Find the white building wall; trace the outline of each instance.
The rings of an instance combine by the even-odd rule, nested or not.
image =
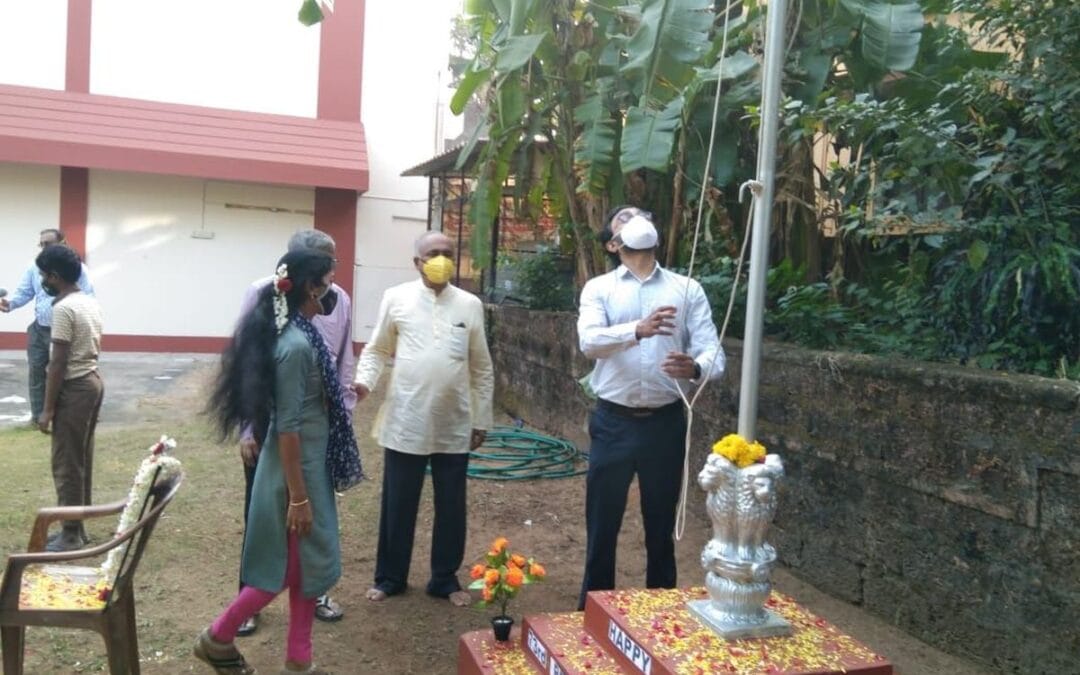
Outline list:
[[[22,0],[0,0],[0,83],[23,86],[60,90],[65,88],[67,2],[62,0],[40,0],[32,3]]]
[[[319,27],[305,27],[296,20],[300,0],[190,0],[163,2],[143,0],[94,0],[92,22],[90,89],[92,93],[192,105],[309,117],[316,117],[319,57]],[[22,3],[28,5],[67,4],[58,0]],[[58,51],[63,59],[63,41]],[[13,5],[17,0],[0,0]]]
[[[450,17],[460,11],[460,0],[398,0],[394,2],[370,0],[366,3],[362,113],[368,145],[370,168],[370,188],[358,202],[357,265],[354,305],[354,339],[366,342],[370,337],[383,290],[418,275],[412,266],[413,242],[427,227],[427,178],[402,178],[400,172],[443,152],[443,137],[454,137],[459,131],[444,128],[449,97],[447,64],[450,47]]]
[[[291,231],[312,225],[313,190],[226,184],[192,179],[91,171],[87,258],[106,313],[106,331],[115,334],[195,336],[221,336],[230,334],[244,285],[270,272]],[[319,29],[297,23],[298,0],[194,0],[162,3],[143,0],[97,0],[93,3],[90,88],[92,93],[241,110],[315,117],[317,105]],[[400,178],[401,171],[444,151],[443,139],[459,134],[460,120],[449,115],[448,61],[450,17],[461,10],[461,0],[370,0],[366,3],[363,108],[370,164],[370,190],[359,199],[355,285],[354,340],[368,340],[383,289],[414,277],[412,242],[427,227],[427,178]],[[67,3],[62,0],[0,0],[0,82],[63,90]],[[13,285],[20,269],[32,260],[37,230],[57,224],[59,168],[0,165],[0,235],[16,244],[0,246],[0,285]],[[0,331],[19,330],[29,321],[18,315],[0,317]],[[263,207],[276,202],[283,211],[226,208],[232,202]],[[214,239],[192,238],[198,230],[214,231]],[[200,291],[189,292],[193,279]]]
[[[88,259],[98,297],[103,307],[106,334],[221,337],[231,335],[244,291],[253,280],[272,274],[276,261],[285,252],[287,240],[295,230],[313,227],[314,190],[218,182],[195,179],[91,170],[87,239]]]
[[[38,251],[39,232],[43,229],[56,227],[59,220],[59,167],[4,163],[0,163],[0,287],[7,289],[9,296],[13,294],[25,271],[33,264]],[[0,332],[23,332],[34,318],[32,302],[10,313],[0,313]]]

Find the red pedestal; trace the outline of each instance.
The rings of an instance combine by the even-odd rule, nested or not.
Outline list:
[[[509,643],[495,644],[490,628],[462,635],[459,645],[459,674],[472,675],[539,673],[550,675],[612,675],[616,673],[644,673],[652,675],[731,673],[769,673],[795,675],[854,673],[865,675],[892,675],[893,668],[885,659],[786,596],[773,592],[766,606],[792,624],[793,632],[791,636],[727,641],[699,622],[686,608],[687,601],[707,598],[705,589],[607,591],[589,593],[585,613],[544,614],[525,618],[520,633],[516,630]]]
[[[520,633],[515,627],[508,642],[496,642],[491,628],[463,634],[459,640],[458,661],[458,675],[535,675],[535,670],[529,662],[521,648]]]
[[[709,597],[703,588],[690,589],[605,591],[589,593],[585,613],[585,628],[615,657],[626,672],[654,675],[672,675],[680,673],[771,673],[791,675],[857,673],[865,675],[891,675],[892,667],[887,661],[828,622],[806,610],[789,597],[774,592],[765,605],[792,624],[793,632],[790,636],[726,641],[700,622],[686,609],[686,602]]]
[[[558,614],[546,614],[527,617],[522,628],[521,646],[530,662],[542,672],[551,675],[566,675],[582,673],[593,675],[617,675],[623,672],[619,664],[601,645],[595,638],[584,631],[583,625],[584,615],[579,612]]]

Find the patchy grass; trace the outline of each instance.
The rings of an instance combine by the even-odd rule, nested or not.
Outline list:
[[[123,498],[148,447],[165,431],[179,442],[174,454],[184,463],[185,483],[173,504],[164,512],[136,576],[137,621],[143,672],[151,675],[209,671],[189,654],[193,637],[220,612],[236,592],[242,529],[243,474],[235,444],[219,445],[198,411],[202,384],[210,369],[203,365],[167,399],[155,398],[139,408],[140,424],[98,429],[94,462],[94,500],[99,503]],[[339,624],[315,624],[315,660],[338,673],[455,673],[456,645],[459,634],[487,626],[487,615],[476,609],[452,609],[447,602],[424,595],[432,521],[430,481],[425,487],[417,531],[410,591],[385,603],[371,603],[362,597],[372,581],[377,533],[382,454],[368,433],[379,401],[373,399],[358,407],[356,425],[366,472],[373,478],[338,499],[344,574],[333,594],[347,614]],[[583,556],[583,483],[580,478],[541,484],[470,482],[470,535],[466,544],[466,567],[482,554],[491,538],[503,534],[547,563],[551,580],[544,588],[527,591],[515,604],[515,614],[573,609]],[[4,462],[6,491],[0,493],[0,546],[5,554],[24,551],[36,508],[56,504],[51,476],[49,438],[31,429],[0,429],[0,457]],[[26,673],[86,673],[106,670],[103,640],[92,632],[32,627],[27,630]],[[288,600],[282,596],[264,612],[258,633],[237,643],[260,672],[275,672],[282,659]],[[116,520],[90,521],[88,529],[94,542],[109,537]]]

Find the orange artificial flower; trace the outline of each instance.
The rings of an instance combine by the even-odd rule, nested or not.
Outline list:
[[[512,588],[517,588],[521,586],[524,580],[524,575],[521,569],[514,566],[509,566],[505,582]]]
[[[509,602],[521,591],[522,587],[535,581],[544,580],[545,569],[528,556],[511,552],[508,539],[500,536],[493,540],[483,562],[470,567],[470,574],[473,580],[469,585],[469,590],[481,592],[480,606],[498,606],[502,614],[506,614]]]

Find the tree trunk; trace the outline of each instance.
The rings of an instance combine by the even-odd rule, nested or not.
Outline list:
[[[685,176],[683,170],[685,165],[686,143],[686,133],[680,133],[676,159],[673,164],[675,173],[673,184],[672,207],[670,224],[668,230],[668,235],[666,243],[665,267],[672,268],[677,260],[679,230],[683,217],[684,207],[682,199]],[[707,176],[702,184],[707,184]]]

